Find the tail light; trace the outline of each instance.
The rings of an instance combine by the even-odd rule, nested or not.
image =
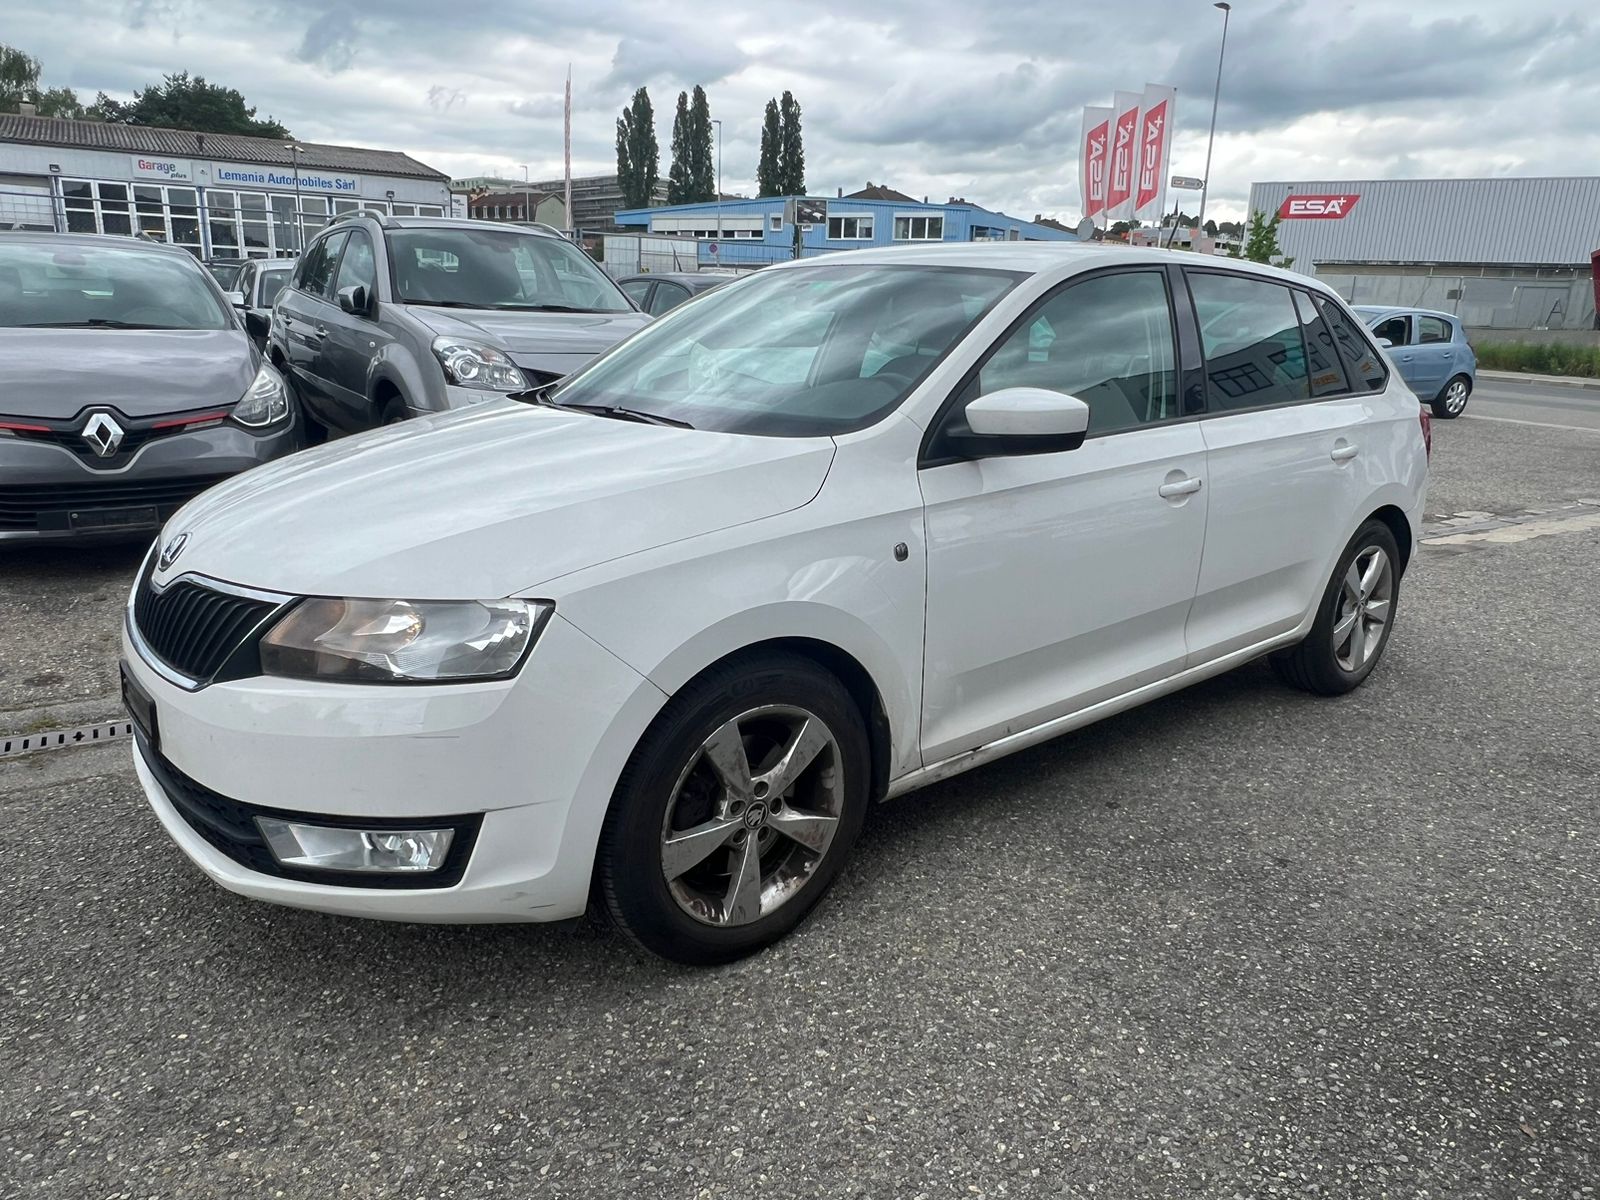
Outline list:
[[[1432,436],[1432,427],[1430,410],[1425,406],[1419,406],[1419,419],[1427,457],[1431,462]]]

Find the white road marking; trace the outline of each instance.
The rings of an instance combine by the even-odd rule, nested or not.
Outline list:
[[[1459,545],[1473,543],[1510,544],[1544,536],[1551,536],[1600,528],[1600,513],[1589,513],[1570,517],[1531,521],[1485,530],[1427,537],[1423,539],[1425,545]]]
[[[1455,419],[1462,420],[1478,420],[1525,425],[1596,434],[1600,434],[1600,427],[1594,427],[1578,426],[1520,419],[1499,417],[1473,413],[1466,413]]]

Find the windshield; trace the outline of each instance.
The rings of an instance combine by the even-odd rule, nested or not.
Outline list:
[[[1022,275],[996,270],[911,265],[841,264],[771,270],[714,290],[653,324],[565,382],[552,396],[554,404],[629,410],[706,429],[783,436],[824,436],[866,427],[899,405],[926,373]]]
[[[601,312],[630,312],[633,307],[587,255],[564,239],[506,230],[426,227],[393,231],[388,235],[396,295],[403,302],[490,309]]]
[[[126,247],[43,241],[0,244],[0,327],[72,327],[153,328],[219,330],[233,328],[229,313],[194,261],[165,251],[145,250],[131,240]]]
[[[289,267],[279,269],[263,270],[260,277],[258,306],[269,307],[273,305],[278,295],[289,279],[291,272]]]

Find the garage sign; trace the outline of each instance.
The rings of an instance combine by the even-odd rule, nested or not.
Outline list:
[[[1359,194],[1315,195],[1310,194],[1290,195],[1283,202],[1278,211],[1278,216],[1283,219],[1341,219],[1346,216],[1360,198]]]

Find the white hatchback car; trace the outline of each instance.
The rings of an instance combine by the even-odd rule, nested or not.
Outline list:
[[[217,487],[174,516],[139,576],[125,620],[125,694],[139,730],[134,762],[155,813],[183,850],[223,887],[258,899],[352,915],[420,921],[553,921],[602,905],[647,949],[701,964],[745,955],[795,927],[841,869],[872,799],[909,791],[1271,653],[1286,680],[1326,695],[1359,685],[1384,652],[1425,496],[1428,418],[1343,302],[1313,280],[1264,267],[1145,250],[1031,244],[872,250],[766,269],[674,311],[555,388],[320,446]]]

